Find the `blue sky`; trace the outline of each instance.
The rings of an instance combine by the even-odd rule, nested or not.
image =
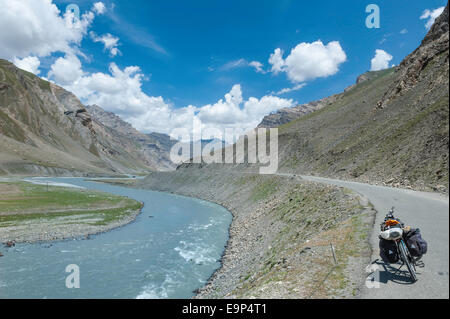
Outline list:
[[[130,74],[139,74],[139,93],[130,93],[135,100],[141,97],[161,98],[167,107],[166,112],[175,112],[191,105],[198,108],[208,105],[214,110],[217,102],[230,92],[235,85],[239,84],[237,107],[243,108],[250,97],[255,97],[261,104],[263,96],[277,96],[279,100],[266,100],[276,105],[285,106],[306,102],[341,92],[346,87],[354,83],[357,76],[371,69],[371,61],[377,50],[382,50],[393,58],[387,64],[397,64],[417,47],[427,32],[425,26],[427,19],[420,19],[426,9],[431,10],[447,5],[445,0],[398,0],[297,1],[289,0],[267,1],[202,1],[198,0],[130,1],[102,1],[104,8],[101,13],[93,9],[93,1],[54,1],[62,15],[70,3],[78,5],[82,13],[91,12],[96,13],[78,42],[67,40],[74,56],[80,62],[83,75],[88,76],[96,73],[111,74],[111,62],[120,70],[133,65],[139,67],[139,71]],[[287,71],[273,72],[268,60],[277,48],[282,49],[285,62],[293,48],[302,43],[311,44],[320,39],[325,46],[331,42],[339,43],[339,51],[346,55],[336,62],[336,69],[320,76],[308,69],[304,72],[315,74],[302,81],[294,81]],[[99,98],[96,92],[84,95],[84,88],[72,86],[69,80],[60,82],[56,72],[49,72],[56,59],[68,57],[68,50],[58,48],[44,55],[30,49],[26,53],[39,59],[39,75],[75,91],[81,96],[83,102],[101,101],[108,105],[108,98]],[[138,120],[139,114],[128,117],[126,109],[117,106],[99,105],[105,108],[114,111],[140,129],[150,131],[162,128]],[[373,3],[380,7],[380,29],[370,29],[365,26],[366,6]],[[114,56],[102,43],[93,40],[107,34],[117,39],[116,49],[121,51]],[[253,61],[261,63],[262,73],[248,64]],[[277,94],[281,89],[296,87],[302,88],[282,94]],[[7,53],[0,51],[4,58],[12,59],[12,49]],[[291,63],[303,64],[304,54]],[[210,113],[209,118],[222,115],[227,118],[225,113]],[[222,121],[227,123],[243,116],[239,115]],[[253,125],[257,120],[243,120],[246,125]],[[261,110],[274,111],[274,107],[261,106]],[[157,102],[143,102],[148,109]],[[22,60],[26,55],[20,51],[16,56]],[[199,110],[194,108],[193,115],[197,114]],[[260,111],[255,117],[263,116]],[[147,115],[147,122],[153,116]]]
[[[342,65],[338,74],[311,82],[301,90],[287,94],[301,103],[339,92],[352,83],[358,75],[370,69],[370,61],[376,49],[383,49],[393,56],[392,64],[397,64],[418,46],[425,34],[424,21],[418,19],[425,9],[445,5],[445,1],[412,1],[408,0],[386,1],[291,1],[287,0],[277,1],[174,1],[125,1],[105,2],[108,8],[114,2],[114,10],[99,18],[93,28],[99,33],[109,32],[120,37],[122,56],[112,59],[105,55],[100,45],[87,40],[83,45],[85,52],[93,55],[93,61],[89,67],[93,70],[107,70],[108,61],[115,61],[118,66],[139,65],[144,73],[152,78],[144,84],[144,89],[172,100],[177,105],[203,105],[219,99],[236,83],[242,83],[247,95],[260,96],[292,85],[285,76],[263,75],[256,73],[250,68],[239,68],[223,71],[217,70],[224,64],[244,58],[249,61],[256,60],[266,64],[269,56],[275,48],[282,48],[287,52],[300,42],[311,42],[320,39],[324,42],[339,40],[349,59]],[[380,29],[368,29],[365,25],[366,16],[365,7],[371,3],[376,3],[380,8]],[[140,40],[145,41],[147,37],[164,49],[165,54],[146,46],[141,45]],[[81,11],[89,9],[91,3],[72,1],[79,4]],[[399,34],[405,27],[409,33]],[[65,3],[61,3],[60,10],[65,9]],[[128,29],[129,24],[136,30]],[[215,71],[208,71],[211,66]]]

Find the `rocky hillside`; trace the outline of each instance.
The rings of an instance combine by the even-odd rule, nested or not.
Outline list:
[[[287,108],[283,108],[264,117],[258,127],[273,128],[285,124],[303,116],[309,113],[319,110],[324,107],[336,101],[339,95],[333,95],[333,96],[325,98],[315,101],[293,107]]]
[[[397,70],[399,75],[395,82],[384,95],[377,105],[380,108],[384,108],[397,97],[403,95],[408,91],[414,88],[421,80],[423,81],[426,74],[426,69],[429,64],[439,64],[436,66],[443,68],[443,72],[439,72],[434,75],[434,81],[440,83],[448,81],[448,56],[449,44],[448,3],[442,14],[438,17],[419,47],[402,61]],[[441,78],[446,76],[446,79]]]
[[[0,60],[0,174],[13,174],[40,175],[44,174],[73,175],[92,173],[97,174],[143,173],[160,168],[159,159],[155,154],[155,161],[150,160],[153,153],[142,155],[140,145],[133,144],[132,140],[111,128],[92,118],[91,114],[81,103],[76,96],[60,87],[16,67],[11,63],[5,60]]]
[[[337,94],[329,97],[326,97],[319,100],[299,105],[294,107],[284,108],[278,110],[264,117],[260,124],[257,126],[260,128],[274,128],[290,122],[310,113],[321,109],[336,102],[336,101],[342,97],[342,94]],[[370,71],[361,75],[357,78],[356,83],[346,88],[343,92],[346,92],[352,89],[357,85],[366,81],[372,79],[377,76],[377,72]]]
[[[92,115],[93,121],[93,125],[97,132],[101,132],[102,138],[98,140],[105,148],[117,153],[118,149],[111,149],[108,145],[108,141],[115,141],[116,146],[120,146],[119,150],[121,149],[123,153],[136,158],[135,161],[138,161],[153,169],[165,171],[175,169],[175,165],[171,161],[169,156],[171,147],[177,142],[171,139],[168,135],[159,133],[145,134],[138,131],[129,124],[113,113],[104,110],[96,105],[86,106],[87,111]]]

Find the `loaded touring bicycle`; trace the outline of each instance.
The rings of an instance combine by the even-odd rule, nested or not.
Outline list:
[[[381,224],[381,232],[379,236],[380,242],[380,255],[383,260],[388,263],[395,263],[400,260],[402,263],[399,269],[401,269],[405,264],[413,282],[417,281],[416,267],[423,267],[424,265],[420,259],[427,250],[427,245],[426,241],[422,239],[419,228],[414,229],[409,226],[405,226],[400,220],[394,217],[394,208],[393,206]]]

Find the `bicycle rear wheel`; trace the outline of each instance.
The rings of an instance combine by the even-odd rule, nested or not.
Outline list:
[[[402,241],[398,244],[402,260],[406,265],[413,281],[413,282],[417,281],[417,278],[414,265],[411,262],[409,256],[410,256],[409,252],[408,252],[405,244]]]

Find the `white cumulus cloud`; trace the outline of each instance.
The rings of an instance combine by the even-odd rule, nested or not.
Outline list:
[[[85,104],[96,104],[107,110],[117,114],[143,132],[160,132],[170,134],[175,128],[187,128],[191,130],[195,119],[202,121],[202,128],[216,128],[222,130],[226,128],[232,128],[242,131],[246,131],[257,126],[264,116],[271,112],[281,108],[294,106],[295,102],[291,99],[285,99],[270,95],[259,98],[251,97],[244,101],[240,84],[234,85],[224,98],[214,103],[201,106],[188,105],[180,108],[176,108],[168,103],[160,96],[150,96],[142,91],[142,83],[145,77],[138,66],[131,66],[121,69],[114,63],[110,64],[109,73],[100,72],[89,74],[83,71],[80,62],[77,57],[69,55],[63,58],[59,58],[51,68],[48,76],[52,80],[60,84],[70,91],[74,92]]]
[[[293,106],[293,100],[288,100],[273,96],[264,96],[260,99],[252,97],[245,101],[242,96],[241,86],[237,83],[225,96],[224,100],[222,99],[215,103],[207,105],[197,108],[199,119],[208,126],[216,126],[220,128],[231,127],[246,130],[256,127],[264,116],[275,110],[285,107]]]
[[[63,57],[58,58],[52,65],[48,74],[48,78],[54,78],[55,82],[63,86],[69,85],[73,83],[80,78],[83,74],[81,67],[81,63],[79,59],[74,55],[70,54]]]
[[[424,10],[424,11],[420,17],[420,19],[427,19],[425,26],[428,29],[432,26],[436,18],[440,15],[441,15],[445,8],[444,6],[443,6],[436,9],[429,10],[429,9]]]
[[[0,0],[0,58],[11,59],[15,57],[22,58],[30,56],[36,56],[38,57],[47,56],[54,52],[59,52],[72,53],[77,52],[77,48],[92,22],[95,16],[93,12],[89,11],[81,15],[80,19],[74,19],[74,14],[61,12],[51,0],[22,0],[18,1],[4,0]]]
[[[85,104],[96,104],[117,114],[140,130],[147,132],[157,132],[170,133],[177,128],[192,128],[195,120],[201,120],[204,128],[235,128],[243,132],[256,127],[265,115],[280,108],[295,106],[293,99],[285,99],[275,96],[267,95],[260,98],[252,97],[244,99],[240,85],[236,84],[218,101],[202,106],[189,105],[177,109],[160,96],[151,96],[142,90],[143,81],[147,79],[138,66],[119,67],[114,63],[110,63],[108,72],[85,72],[79,56],[84,56],[80,47],[81,42],[88,32],[96,15],[105,13],[106,8],[103,3],[96,2],[89,11],[82,14],[77,20],[73,12],[62,13],[50,0],[0,0],[0,58],[10,59],[20,67],[38,74],[41,58],[50,56],[57,52],[64,56],[46,58],[46,62],[53,60],[47,74],[49,79],[77,95]],[[104,48],[113,56],[120,53],[117,48],[120,39],[110,34],[100,35],[91,32],[92,39],[103,44]],[[249,62],[243,58],[226,64],[225,68],[252,67],[257,72],[264,72],[262,63],[255,61]]]
[[[93,7],[93,11],[98,14],[100,15],[104,13],[106,10],[106,8],[103,2],[98,2],[94,3]]]
[[[276,48],[273,54],[270,55],[269,62],[272,66],[271,71],[276,74],[278,74],[280,72],[284,71],[286,64],[283,58],[283,52],[280,48]]]
[[[40,65],[40,59],[34,56],[29,56],[22,59],[15,57],[12,62],[18,67],[29,72],[36,74],[36,75],[40,73],[40,69],[39,71],[38,69]]]
[[[274,53],[269,57],[269,62],[272,66],[272,71],[276,74],[280,72],[286,72],[289,79],[293,82],[301,82],[317,78],[330,76],[336,74],[339,70],[339,65],[347,60],[347,56],[338,41],[332,41],[325,45],[320,40],[310,43],[304,42],[299,44],[291,50],[290,54],[284,59],[283,52],[280,48],[275,49]]]
[[[375,52],[375,56],[371,60],[371,67],[370,71],[376,71],[389,68],[389,63],[393,58],[394,57],[385,51],[378,48]]]

